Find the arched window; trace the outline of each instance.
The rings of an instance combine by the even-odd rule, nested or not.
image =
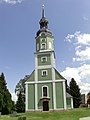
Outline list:
[[[48,86],[42,86],[42,97],[48,97]]]

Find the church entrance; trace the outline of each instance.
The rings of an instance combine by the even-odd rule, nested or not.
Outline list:
[[[49,111],[49,101],[43,101],[43,111]]]

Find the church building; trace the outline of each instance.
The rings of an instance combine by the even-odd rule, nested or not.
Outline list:
[[[73,99],[71,95],[66,92],[66,79],[57,71],[56,66],[55,59],[54,42],[54,37],[51,31],[51,30],[48,29],[48,21],[45,17],[44,12],[44,2],[42,5],[42,17],[39,23],[40,24],[40,28],[36,34],[36,38],[35,36],[36,42],[36,50],[34,54],[35,54],[35,69],[28,78],[25,84],[26,84],[26,112],[29,111],[49,111],[64,110],[73,108]]]

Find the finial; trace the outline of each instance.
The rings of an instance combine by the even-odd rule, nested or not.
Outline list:
[[[42,0],[42,18],[46,17],[44,15],[44,0]]]

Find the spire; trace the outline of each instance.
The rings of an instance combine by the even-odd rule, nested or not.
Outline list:
[[[40,29],[44,28],[47,29],[48,27],[47,23],[48,25],[48,21],[45,17],[44,8],[44,0],[42,0],[42,17],[39,23],[40,23]]]
[[[44,15],[44,0],[42,0],[42,18],[46,17]]]

